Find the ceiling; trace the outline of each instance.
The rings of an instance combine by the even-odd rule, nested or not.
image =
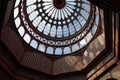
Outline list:
[[[99,69],[112,59],[115,54],[114,52],[112,56],[112,57],[107,58],[106,56],[110,56],[109,53],[109,52],[113,52],[112,49],[112,36],[111,38],[112,32],[112,27],[110,23],[111,22],[111,18],[108,16],[111,16],[110,12],[109,14],[105,13],[105,18],[103,15],[101,10],[101,25],[99,25],[100,29],[99,33],[96,35],[95,39],[91,41],[91,43],[82,51],[82,55],[80,52],[75,52],[80,54],[76,55],[70,55],[59,57],[60,56],[55,57],[48,55],[47,56],[42,53],[41,53],[30,47],[29,46],[29,45],[24,42],[17,32],[15,26],[12,12],[13,6],[10,6],[15,3],[11,0],[12,1],[7,4],[9,4],[9,7],[5,9],[7,9],[8,13],[6,13],[7,17],[4,18],[6,19],[1,22],[0,20],[0,22],[3,23],[4,27],[0,28],[1,29],[0,40],[1,46],[0,50],[2,50],[1,52],[5,54],[5,55],[0,54],[3,56],[2,58],[13,70],[14,71],[18,74],[23,75],[21,71],[22,69],[23,71],[23,73],[27,75],[24,76],[28,76],[28,74],[32,73],[33,75],[39,77],[36,75],[38,72],[41,76],[40,77],[50,76],[59,77],[67,77],[71,75],[77,76],[79,75],[83,76],[85,75],[81,73],[85,72],[91,75],[88,76],[90,76],[94,75],[94,71],[98,71],[99,73]],[[112,5],[110,8],[111,9],[115,8],[120,9],[119,5],[115,5],[118,4],[117,1],[114,1],[114,2],[106,0],[106,2],[103,1],[104,5],[100,8],[103,8],[107,1],[107,4],[110,3],[105,9],[106,11],[104,12],[107,12],[107,9]],[[20,68],[20,70],[17,70],[13,67]],[[93,0],[94,4],[98,4],[97,2]],[[104,24],[104,19],[106,23]],[[9,63],[10,59],[12,61]],[[107,68],[104,67],[106,71]],[[106,27],[109,26],[110,26],[110,28]],[[100,6],[101,6],[100,2],[99,5]],[[7,55],[8,57],[4,57]],[[13,64],[15,65],[17,66],[13,66]],[[96,70],[94,69],[92,68],[96,68]],[[103,63],[104,61],[105,63],[105,64]],[[108,11],[110,11],[109,9]],[[1,19],[1,15],[0,17]],[[8,56],[9,54],[10,56]],[[105,57],[105,61],[104,59]],[[104,71],[103,69],[102,71]],[[79,74],[77,75],[75,74]],[[102,1],[101,2],[102,4]],[[116,36],[115,37],[116,39]],[[116,63],[116,60],[115,61]],[[95,65],[97,66],[94,66]]]

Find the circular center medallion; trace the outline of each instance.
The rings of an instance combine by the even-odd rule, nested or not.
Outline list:
[[[53,0],[53,4],[57,9],[61,9],[64,8],[65,4],[65,0]]]

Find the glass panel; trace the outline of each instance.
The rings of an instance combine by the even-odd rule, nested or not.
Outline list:
[[[92,35],[91,32],[89,32],[86,37],[87,43],[92,39]]]
[[[84,4],[83,5],[82,4],[83,8],[89,12],[90,12],[90,5]]]
[[[62,37],[62,27],[60,25],[57,30],[57,37],[60,38]]]
[[[96,33],[97,27],[95,24],[92,28],[92,31],[93,35]]]
[[[21,26],[18,30],[19,33],[22,37],[25,33],[25,30],[23,26]]]
[[[83,48],[87,43],[85,39],[82,39],[80,42],[80,48]]]
[[[14,9],[14,18],[16,18],[19,12],[19,8],[15,8],[17,9]]]
[[[48,47],[46,51],[46,53],[51,54],[53,54],[53,50],[54,51],[52,47]]]
[[[64,49],[64,54],[68,54],[71,53],[70,48],[71,47],[67,47],[65,48]]]
[[[15,8],[16,7],[19,5],[20,1],[21,0],[16,0],[15,4]]]
[[[37,6],[36,5],[32,5],[28,7],[27,8],[27,13],[29,14],[36,9],[37,9]]]
[[[28,43],[29,43],[31,38],[29,34],[24,34],[26,35],[22,38]]]
[[[83,27],[86,21],[82,18],[84,17],[78,16],[77,18],[81,24],[82,26]]]
[[[18,16],[15,20],[15,24],[17,28],[20,26],[21,22],[19,17]]]
[[[71,22],[69,25],[69,31],[72,36],[75,32],[75,29],[73,25],[72,24]]]
[[[48,24],[45,26],[44,33],[46,35],[48,35],[50,31],[51,26],[52,25]]]
[[[61,55],[62,53],[62,49],[60,48],[56,48],[55,53],[55,55]]]
[[[40,44],[38,48],[39,51],[45,52],[45,45],[41,44]]]
[[[76,20],[73,22],[75,27],[76,31],[79,31],[81,28],[81,26],[77,20]]]
[[[99,23],[99,16],[97,15],[95,21],[97,26]]]
[[[38,45],[38,42],[34,40],[32,40],[30,44],[32,47],[36,49]]]
[[[34,27],[37,27],[40,22],[42,19],[40,16],[36,18],[33,22]]]
[[[27,0],[26,4],[27,6],[35,3],[37,0]]]
[[[51,37],[55,37],[56,35],[56,26],[52,26],[50,34]]]
[[[78,44],[74,44],[72,47],[72,52],[74,52],[78,50],[79,50],[79,48]]]
[[[38,15],[38,11],[36,11],[32,12],[29,16],[29,18],[31,21],[35,19]]]
[[[46,22],[44,21],[43,21],[38,25],[38,29],[41,33],[42,32],[45,26]]]
[[[63,26],[63,31],[64,37],[70,36],[69,35],[69,34],[67,26]]]

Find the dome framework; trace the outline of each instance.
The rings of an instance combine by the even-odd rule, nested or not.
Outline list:
[[[46,54],[55,55],[64,55],[73,53],[80,50],[81,49],[88,45],[91,40],[93,39],[97,32],[99,23],[99,12],[97,7],[95,8],[86,0],[61,0],[25,0],[27,1],[21,0],[16,0],[16,2],[14,8],[14,21],[17,29],[20,35],[24,40],[25,42],[35,49]]]

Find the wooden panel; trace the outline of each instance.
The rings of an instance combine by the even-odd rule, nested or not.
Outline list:
[[[120,10],[120,1],[118,0],[104,0],[107,2],[111,4],[111,6],[113,6],[115,8]]]

